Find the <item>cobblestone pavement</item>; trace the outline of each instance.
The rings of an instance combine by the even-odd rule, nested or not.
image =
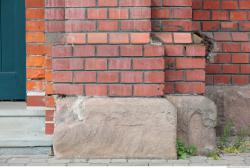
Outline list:
[[[213,160],[207,157],[199,156],[192,157],[187,160],[172,160],[136,159],[70,159],[57,159],[51,156],[41,155],[37,155],[29,156],[27,155],[13,156],[0,155],[0,166],[216,166],[214,165],[221,166],[246,166],[250,167],[250,153],[246,153],[244,154],[239,154],[235,155],[231,154],[225,155],[219,160]]]

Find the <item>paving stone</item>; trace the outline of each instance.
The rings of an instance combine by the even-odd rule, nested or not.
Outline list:
[[[238,160],[244,160],[244,157],[240,156],[236,156],[230,155],[232,156],[229,155],[225,155],[221,157],[221,159],[228,160],[235,160],[233,161]]]
[[[26,163],[30,162],[31,159],[29,158],[11,158],[7,160],[7,163],[13,164],[11,163],[18,163],[16,164],[21,163]]]
[[[32,158],[31,161],[33,163],[47,163],[48,161],[48,159],[42,158],[43,159],[36,158]]]
[[[50,164],[51,163],[55,164],[54,163],[56,164],[59,163],[68,163],[72,160],[68,159],[60,159],[50,158],[52,159],[48,159],[48,163]]]
[[[88,163],[95,163],[93,164],[100,163],[106,163],[104,164],[112,162],[111,161],[111,159],[90,159],[89,161],[88,159]]]
[[[162,159],[154,159],[149,162],[153,164],[156,163],[158,164],[159,162],[160,164],[163,163],[168,163],[168,160]]]
[[[111,159],[111,161],[109,162],[114,163],[127,163],[129,161],[126,159]]]
[[[69,162],[72,163],[76,162],[75,163],[77,162],[82,163],[87,163],[88,161],[88,159],[73,159]]]
[[[48,166],[48,163],[28,163],[27,166]]]
[[[208,157],[202,156],[192,156],[194,157],[190,157],[189,159],[192,163],[201,162],[206,162],[207,158]]]
[[[168,163],[174,163],[172,164],[178,163],[187,164],[191,162],[188,160],[169,160]]]
[[[88,163],[82,163],[84,162],[81,163],[77,162],[79,163],[76,162],[74,163],[69,163],[66,165],[71,166],[90,166],[90,164]]]
[[[89,166],[108,166],[110,164],[108,163],[89,163]]]
[[[203,163],[193,162],[195,163],[190,163],[189,166],[209,166],[209,164],[207,163]]]
[[[149,163],[149,166],[174,166],[172,165],[174,164],[170,163],[165,162],[167,163],[161,162],[163,163]]]
[[[23,163],[8,163],[8,166],[25,166],[27,164]]]
[[[66,166],[68,164],[64,163],[48,163],[48,166]]]
[[[147,164],[152,160],[146,159],[128,159],[128,163],[147,163]]]

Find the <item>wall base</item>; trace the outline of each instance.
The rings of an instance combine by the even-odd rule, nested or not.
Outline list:
[[[56,157],[61,158],[148,158],[171,159],[176,159],[176,137],[177,115],[176,108],[164,98],[101,98],[71,97],[72,98],[57,99],[56,122],[54,137],[54,150]]]
[[[250,85],[246,86],[208,86],[207,89],[206,95],[212,100],[216,103],[218,110],[218,119],[217,134],[220,135],[222,134],[224,126],[227,124],[225,123],[232,121],[234,125],[235,130],[234,133],[237,134],[242,129],[248,129],[248,135],[250,135]]]

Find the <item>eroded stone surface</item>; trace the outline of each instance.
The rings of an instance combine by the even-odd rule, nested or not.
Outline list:
[[[176,143],[176,134],[177,116],[175,107],[165,99],[161,98],[88,98],[80,97],[76,98],[72,97],[57,100],[56,124],[54,136],[54,147],[55,155],[60,158],[157,158],[172,159],[176,158],[176,151],[175,147]]]
[[[194,144],[198,149],[199,154],[205,154],[216,147],[216,138],[215,129],[217,118],[217,111],[214,102],[203,96],[166,96],[169,101],[173,103],[176,107],[178,112],[177,119],[178,117],[177,131],[178,129],[178,137],[188,144]]]
[[[206,93],[207,97],[208,97],[216,103],[218,110],[218,127],[217,132],[219,136],[222,132],[224,127],[227,122],[231,121],[234,123],[235,129],[235,133],[240,133],[238,132],[242,129],[250,129],[250,85],[248,86],[241,86],[243,87],[235,86],[227,86],[219,87],[221,86],[211,87],[207,87],[207,91]],[[249,136],[250,135],[250,131],[248,131]]]

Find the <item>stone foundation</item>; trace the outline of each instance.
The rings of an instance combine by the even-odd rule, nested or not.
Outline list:
[[[238,133],[242,129],[248,129],[248,133],[250,136],[250,130],[249,132],[250,126],[250,85],[246,86],[241,86],[243,87],[235,86],[222,86],[224,87],[216,86],[211,86],[207,87],[206,97],[207,96],[208,97],[216,103],[218,110],[218,118],[217,135],[221,135],[222,132],[224,127],[227,122],[231,121],[234,123],[235,129],[234,134]]]
[[[57,99],[56,119],[55,120],[56,123],[54,137],[54,150],[56,157],[61,158],[147,158],[170,159],[176,159],[176,140],[177,112],[175,107],[170,102],[163,98],[100,98],[73,97],[69,98]]]
[[[183,140],[187,144],[191,144],[195,145],[198,149],[198,154],[206,154],[211,150],[215,149],[216,145],[216,136],[215,129],[217,117],[217,110],[215,104],[209,99],[203,96],[166,96],[167,99],[176,106],[178,113],[178,122],[177,126],[178,130],[177,134],[179,139]]]

